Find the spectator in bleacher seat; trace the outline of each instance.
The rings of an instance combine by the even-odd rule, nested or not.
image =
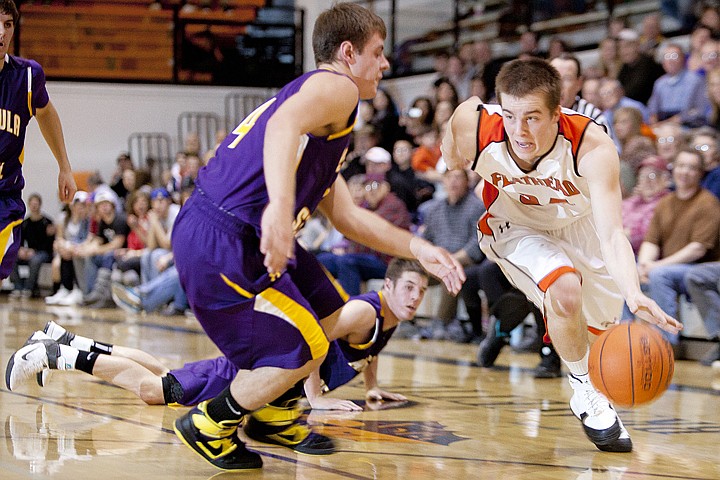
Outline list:
[[[415,199],[413,185],[403,182],[404,178],[392,175],[392,182],[390,173],[393,166],[392,157],[391,153],[379,146],[369,149],[365,156],[366,175],[379,175],[386,179],[393,193],[404,203],[411,215],[413,215],[417,207],[417,203]],[[395,143],[400,145],[401,140]]]
[[[442,178],[446,198],[428,201],[422,228],[422,236],[430,242],[447,250],[463,265],[468,279],[479,273],[480,264],[485,258],[479,247],[477,239],[477,221],[486,210],[482,202],[469,187],[468,171],[462,170],[446,170]],[[472,287],[477,283],[467,280],[460,292],[466,308],[472,329],[452,328],[453,331],[463,331],[468,334],[454,340],[467,341],[472,337],[482,337],[482,306],[477,287]],[[447,339],[451,322],[459,323],[456,318],[458,299],[442,288],[441,301],[429,332],[425,337],[436,339]]]
[[[431,98],[422,96],[414,99],[407,111],[403,113],[400,119],[400,126],[404,129],[408,139],[413,139],[425,129],[433,124],[434,114],[434,108]]]
[[[82,304],[93,308],[101,308],[113,306],[110,287],[112,270],[115,263],[115,250],[126,246],[127,237],[130,231],[124,215],[116,211],[113,197],[108,191],[101,191],[94,194],[93,200],[98,219],[96,230],[92,230],[85,241],[76,249],[76,255],[87,259],[85,275],[86,285],[82,288],[85,293]]]
[[[714,36],[720,35],[720,14],[717,3],[708,1],[700,3],[700,5],[695,4],[700,10],[698,16],[697,24],[707,27],[711,31]]]
[[[686,66],[689,70],[694,71],[699,73],[703,72],[703,46],[708,42],[715,42],[712,38],[712,33],[710,29],[701,25],[697,25],[692,31],[690,35],[689,52],[686,59]]]
[[[706,113],[706,124],[715,129],[720,131],[720,67],[717,67],[707,73],[705,78],[706,80],[706,88],[708,100],[708,105]]]
[[[519,40],[519,49],[518,57],[528,56],[533,57],[545,58],[546,54],[540,50],[539,40],[540,42],[539,34],[531,29],[522,33]]]
[[[624,146],[620,158],[620,174],[621,190],[623,198],[627,198],[632,194],[637,182],[637,177],[643,160],[650,156],[657,156],[656,140],[654,136],[637,135],[629,139]]]
[[[214,157],[216,150],[221,143],[227,135],[227,131],[223,128],[221,128],[216,131],[214,136],[215,142],[212,148],[207,150],[202,158],[203,165],[205,165]]]
[[[181,190],[183,184],[190,182],[194,185],[195,181],[197,178],[199,170],[204,166],[202,159],[198,155],[190,154],[186,155],[185,166],[182,176],[181,181]]]
[[[470,86],[469,97],[476,96],[486,103],[494,103],[494,93],[489,91],[484,80],[483,76],[478,74],[472,77],[470,82]]]
[[[10,296],[27,298],[31,297],[36,298],[40,297],[40,291],[38,283],[39,276],[42,265],[51,262],[53,254],[53,246],[56,230],[53,220],[41,212],[42,200],[40,194],[34,193],[29,196],[27,203],[29,214],[21,223],[21,245],[18,250],[17,259],[9,279],[14,283],[14,289]],[[24,268],[28,269],[27,276],[21,275],[20,270]]]
[[[572,48],[570,46],[566,41],[559,37],[554,36],[549,39],[548,46],[548,51],[547,56],[548,60],[556,58],[564,54],[569,54],[572,52]]]
[[[151,208],[147,215],[149,224],[146,245],[141,258],[140,274],[142,283],[147,283],[167,267],[161,260],[171,249],[171,235],[174,223],[180,209],[179,205],[174,203],[168,191],[161,187],[153,190],[150,196]]]
[[[581,69],[581,65],[577,57],[568,53],[563,53],[558,56],[550,60],[550,64],[558,71],[561,81],[561,106],[575,111],[591,118],[597,123],[607,128],[607,123],[601,109],[578,95],[581,90],[584,80]]]
[[[665,38],[662,32],[661,19],[661,13],[656,12],[645,15],[643,18],[641,26],[639,39],[640,51],[654,57],[657,47],[662,44]]]
[[[671,165],[679,150],[685,142],[685,135],[681,127],[678,123],[670,122],[664,122],[652,127],[656,138],[656,144],[657,154]]]
[[[709,338],[714,344],[700,362],[703,366],[710,366],[715,362],[720,360],[720,262],[715,261],[693,265],[685,274],[684,281],[688,292],[702,319]]]
[[[124,211],[124,206],[118,196],[104,180],[99,171],[95,171],[89,176],[87,181],[88,185],[88,193],[94,198],[95,195],[102,192],[107,193],[115,206],[116,212],[120,212]],[[93,206],[92,198],[90,199],[91,206]]]
[[[714,38],[711,38],[702,45],[701,50],[701,68],[695,72],[702,76],[706,76],[708,72],[720,66],[720,42]]]
[[[371,148],[378,145],[378,134],[374,126],[367,124],[353,132],[353,145],[352,149],[347,155],[342,167],[341,175],[347,180],[356,175],[365,173],[364,156],[367,151]]]
[[[458,96],[458,100],[467,98],[469,91],[470,81],[472,74],[467,67],[467,66],[458,54],[451,54],[448,60],[447,78],[454,86]]]
[[[116,264],[112,276],[113,280],[121,282],[126,285],[135,285],[140,284],[141,259],[147,244],[150,227],[150,223],[148,214],[150,209],[150,194],[141,190],[136,190],[128,196],[126,212],[126,221],[130,230],[127,237],[127,247],[115,250]]]
[[[458,91],[455,86],[446,76],[435,81],[433,85],[433,97],[436,110],[441,103],[446,101],[452,103],[453,109],[458,105],[459,99]]]
[[[618,40],[613,37],[608,37],[600,41],[598,48],[599,50],[599,68],[601,73],[601,77],[616,79],[622,66],[622,62],[619,57],[618,48]]]
[[[662,49],[662,67],[666,73],[656,80],[650,97],[647,103],[649,116],[649,123],[653,124],[662,121],[672,121],[691,128],[701,126],[705,121],[705,114],[708,104],[704,79],[696,73],[689,70],[685,67],[685,57],[682,47],[676,43],[666,43]]]
[[[440,148],[440,143],[439,133],[437,127],[433,126],[428,128],[418,136],[416,141],[419,145],[412,154],[411,163],[413,170],[422,178],[426,178],[428,181],[435,182],[435,178],[432,174],[436,167],[441,155]],[[430,174],[430,178],[425,177]]]
[[[614,112],[613,119],[613,130],[618,148],[618,151],[622,154],[626,144],[635,137],[642,136],[654,137],[652,131],[643,120],[642,113],[637,109],[633,107],[621,107]]]
[[[486,66],[491,62],[493,55],[490,43],[486,40],[479,39],[465,45],[470,45],[470,50],[469,59],[466,60],[471,78],[476,75],[483,76]],[[463,50],[461,48],[461,59]]]
[[[668,314],[677,318],[678,308],[678,295],[682,294],[687,295],[684,280],[684,276],[694,264],[717,260],[720,252],[719,238],[720,234],[720,202],[709,192],[701,187],[700,183],[704,172],[702,154],[694,149],[684,147],[678,153],[675,159],[672,174],[675,190],[661,199],[656,206],[650,225],[638,253],[638,270],[641,282],[645,284],[649,296]],[[663,332],[674,346],[678,344],[679,336]]]
[[[374,112],[373,116],[370,121],[378,134],[378,145],[386,150],[391,150],[396,140],[404,135],[399,124],[399,120],[400,114],[396,102],[385,89],[379,88],[375,97],[372,101]]]
[[[599,92],[603,114],[609,127],[609,133],[619,151],[621,150],[620,144],[615,133],[614,128],[615,119],[614,118],[615,113],[619,108],[630,107],[637,109],[642,113],[643,121],[647,121],[647,109],[644,104],[625,95],[624,88],[619,80],[606,78],[601,81]]]
[[[114,280],[111,287],[113,302],[128,313],[153,312],[158,312],[162,315],[175,315],[182,314],[189,309],[187,297],[180,283],[178,273],[174,265],[174,256],[172,252],[168,252],[157,259],[158,276],[135,287],[130,287]],[[184,187],[181,192],[181,205],[189,196],[196,187],[192,185]]]
[[[418,220],[416,217],[418,206],[424,202],[432,198],[435,191],[435,187],[432,183],[418,177],[411,164],[413,149],[412,144],[407,140],[398,140],[394,146],[392,154],[392,163],[390,171],[387,173],[386,178],[391,186],[392,191],[404,202],[410,213],[413,217],[413,224]]]
[[[317,255],[318,259],[337,280],[348,295],[358,295],[361,291],[362,282],[372,279],[382,279],[391,257],[349,240],[347,244],[346,253],[342,254],[323,252]],[[390,191],[390,186],[382,174],[365,175],[365,192],[363,206],[379,215],[394,225],[402,229],[409,230],[411,225],[410,215],[402,201]]]
[[[126,152],[121,152],[116,159],[116,169],[111,176],[110,187],[120,198],[126,198],[128,192],[123,180],[123,175],[126,170],[134,170],[134,166],[130,155]]]
[[[186,132],[183,141],[183,148],[182,150],[185,155],[190,155],[192,154],[200,156],[202,155],[199,135],[195,132]]]
[[[688,145],[703,154],[705,173],[701,185],[720,199],[720,149],[718,148],[720,140],[720,134],[716,129],[709,127],[702,127],[690,133],[687,141]]]
[[[631,28],[627,17],[612,16],[608,20],[608,30],[607,37],[617,39],[622,31],[626,29]]]
[[[448,121],[452,115],[453,112],[456,107],[452,102],[446,100],[439,102],[436,106],[433,121],[434,127],[439,129],[442,125]]]
[[[83,258],[77,256],[77,247],[85,241],[89,234],[89,207],[87,203],[89,199],[88,193],[84,191],[78,191],[74,196],[73,201],[61,215],[56,224],[56,236],[54,246],[55,256],[53,260],[53,276],[59,278],[60,286],[56,293],[45,298],[45,303],[49,305],[60,305],[67,306],[80,304],[83,297],[81,286],[85,284],[84,279],[85,264]]]
[[[631,29],[623,29],[619,35],[619,57],[622,62],[621,68],[618,74],[618,79],[622,85],[626,96],[646,105],[652,93],[655,81],[664,73],[662,67],[650,56],[640,51],[639,36],[637,32]]]
[[[600,93],[601,78],[585,78],[582,85],[581,90],[581,95],[583,99],[592,104],[603,110]]]
[[[437,51],[433,56],[433,65],[434,77],[436,80],[441,78],[446,77],[448,64],[449,54],[447,51]]]
[[[632,195],[623,200],[622,207],[623,227],[636,256],[645,237],[656,206],[660,199],[669,193],[670,177],[667,162],[658,155],[648,156],[641,162],[636,184]]]

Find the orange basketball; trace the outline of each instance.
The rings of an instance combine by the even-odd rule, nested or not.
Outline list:
[[[643,323],[624,323],[612,327],[598,337],[589,352],[589,375],[593,385],[615,405],[625,407],[632,407],[648,403],[660,397],[671,383],[674,370],[674,357],[671,345],[657,329]]]

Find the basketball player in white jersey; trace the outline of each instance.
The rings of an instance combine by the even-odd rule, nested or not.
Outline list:
[[[443,156],[449,168],[471,168],[483,178],[483,199],[488,210],[478,223],[481,248],[488,257],[499,264],[508,279],[544,312],[549,336],[570,372],[569,380],[574,392],[569,405],[582,424],[587,435],[601,451],[628,452],[632,450],[631,439],[608,400],[592,386],[588,377],[589,333],[597,335],[618,320],[624,300],[638,317],[670,332],[676,333],[683,327],[641,292],[633,252],[622,228],[618,154],[613,143],[600,126],[587,117],[560,107],[561,81],[556,70],[542,59],[512,61],[503,66],[497,78],[496,93],[500,105],[485,105],[475,96],[456,108],[442,145]]]

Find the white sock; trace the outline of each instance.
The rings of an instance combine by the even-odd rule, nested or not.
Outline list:
[[[62,364],[60,359],[58,359],[58,364],[57,366],[59,370],[70,370],[75,368],[75,364],[79,353],[77,348],[71,346],[59,344],[60,350],[60,356],[62,359]]]
[[[71,340],[70,345],[75,348],[79,350],[86,351],[91,351],[91,349],[94,344],[94,340],[80,335],[75,334],[75,337]]]
[[[587,376],[589,371],[588,365],[589,351],[589,347],[588,347],[583,357],[579,360],[572,362],[563,359],[563,361],[567,366],[569,370],[574,376],[579,377],[584,375]]]

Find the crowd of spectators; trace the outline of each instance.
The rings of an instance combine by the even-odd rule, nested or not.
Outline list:
[[[520,57],[541,56],[557,68],[563,82],[563,106],[589,116],[608,130],[620,153],[624,220],[648,293],[672,314],[677,313],[677,298],[681,293],[689,299],[710,288],[699,273],[693,278],[692,293],[683,284],[697,264],[719,260],[720,230],[716,224],[720,211],[720,161],[718,143],[720,136],[720,14],[709,6],[694,21],[687,51],[682,42],[664,38],[659,26],[659,14],[650,14],[637,26],[617,19],[609,25],[607,37],[599,44],[596,64],[584,65],[571,53],[572,46],[555,38],[547,52],[540,51],[537,34],[528,31],[520,40]],[[396,225],[416,232],[452,251],[466,267],[470,279],[462,297],[467,310],[458,334],[456,300],[446,296],[430,330],[410,334],[423,338],[449,338],[460,341],[479,341],[486,333],[488,302],[512,290],[507,284],[494,289],[499,280],[477,247],[475,222],[484,209],[479,197],[481,181],[473,172],[447,172],[439,148],[445,127],[457,104],[472,94],[492,103],[495,76],[507,58],[494,58],[490,41],[481,40],[462,45],[457,52],[441,52],[434,58],[435,75],[424,94],[402,105],[383,84],[374,100],[361,102],[353,142],[341,171],[357,203],[376,211]],[[118,168],[107,185],[98,177],[91,179],[89,192],[79,192],[71,206],[54,223],[40,213],[40,197],[30,197],[25,249],[16,270],[30,267],[30,275],[13,274],[17,296],[37,295],[38,264],[51,261],[58,292],[46,298],[48,304],[106,306],[116,303],[133,312],[158,310],[175,315],[187,308],[172,265],[170,236],[182,193],[191,190],[200,167],[213,156],[196,150],[190,141],[164,176],[164,185],[149,185],[150,177],[134,167],[130,156],[118,156]],[[320,215],[315,215],[298,240],[317,256],[350,295],[360,293],[369,279],[383,279],[389,258],[338,236]],[[706,313],[708,333],[720,343],[718,320]],[[720,360],[717,347],[702,363]]]

